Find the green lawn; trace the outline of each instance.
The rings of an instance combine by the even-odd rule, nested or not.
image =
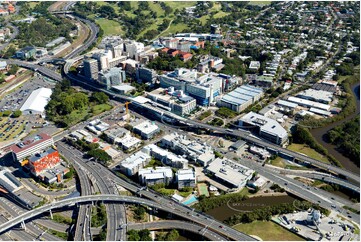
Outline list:
[[[164,36],[171,34],[169,33],[174,34],[180,32],[187,28],[187,25],[185,23],[181,23],[175,24],[172,23],[168,30],[162,33],[161,35]]]
[[[231,13],[227,13],[225,12],[221,11],[217,13],[214,15],[214,18],[221,18],[230,14]]]
[[[240,224],[233,226],[237,230],[250,235],[254,235],[259,237],[263,240],[268,241],[304,241],[304,239],[289,231],[279,225],[275,224],[274,222],[268,221],[254,221],[254,222],[246,224]]]
[[[223,12],[221,9],[222,7],[220,3],[214,3],[213,7],[210,10],[210,12],[214,12],[215,13],[214,18],[219,18],[229,15],[230,13]]]
[[[271,4],[272,1],[254,1],[252,0],[248,3],[251,5],[267,5]]]
[[[293,165],[291,165],[287,164],[287,163],[283,158],[279,157],[275,158],[277,159],[272,160],[270,164],[274,166],[280,167],[281,168],[297,170],[307,170],[307,168],[305,167],[301,167]]]
[[[183,9],[183,8],[195,6],[197,2],[195,1],[166,1],[165,3],[173,9],[173,13],[176,9]]]
[[[85,118],[88,114],[88,111],[86,110],[80,110],[78,111],[76,110],[72,112],[67,116],[66,117],[70,122],[70,123],[74,124],[79,122]]]
[[[156,12],[158,17],[162,16],[163,14],[164,16],[164,11],[161,7],[160,4],[152,2],[151,0],[150,2],[147,3],[149,3],[149,7],[152,11]]]
[[[40,3],[41,2],[28,2],[28,3],[31,9],[32,8],[33,10],[34,7]]]
[[[324,156],[320,154],[313,149],[303,144],[292,144],[288,146],[287,149],[297,152],[301,153],[310,157],[314,159],[316,159],[322,161],[326,163],[330,163],[328,159]]]
[[[123,32],[121,25],[117,22],[113,20],[103,19],[105,18],[99,18],[101,19],[96,19],[96,23],[98,23],[99,24],[101,29],[103,29],[104,33],[104,35],[119,35],[124,34],[124,30]]]
[[[286,166],[286,165],[282,158],[280,157],[275,158],[277,159],[271,160],[271,165],[276,166],[281,168],[285,168]]]
[[[96,115],[105,111],[107,111],[113,108],[112,107],[112,106],[108,104],[98,104],[100,105],[96,105],[92,107],[92,111],[93,115]]]

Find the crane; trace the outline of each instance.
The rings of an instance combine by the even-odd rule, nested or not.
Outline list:
[[[126,111],[127,117],[127,123],[129,123],[130,118],[128,105],[132,102],[126,101],[128,102],[125,102]]]

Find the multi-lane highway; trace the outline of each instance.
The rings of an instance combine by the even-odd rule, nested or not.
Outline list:
[[[316,188],[308,186],[301,182],[289,177],[279,173],[279,171],[275,171],[275,169],[265,166],[252,160],[245,159],[241,159],[240,163],[245,166],[257,171],[260,175],[265,177],[275,183],[279,185],[292,194],[311,202],[319,205],[329,210],[333,210],[338,211],[342,216],[346,217],[350,216],[350,219],[359,224],[360,216],[361,215],[347,211],[342,208],[344,206],[354,207],[355,205],[350,201],[341,197],[332,194],[321,189]]]
[[[91,205],[80,205],[79,207],[77,221],[75,228],[74,239],[76,241],[80,241],[82,240],[87,241],[91,240],[91,230],[90,232],[91,224],[90,225]],[[81,195],[84,196],[93,194],[93,191],[90,179],[89,178],[86,169],[79,164],[74,160],[75,154],[71,152],[66,157],[71,163],[77,173],[80,183],[81,191]],[[62,150],[62,146],[58,146],[58,149],[63,155],[66,151]]]
[[[68,146],[62,142],[58,142],[57,145],[59,150],[63,155],[77,164],[81,164],[81,169],[96,182],[94,182],[99,189],[102,194],[119,194],[115,188],[112,183],[102,171],[97,168],[98,163],[85,163],[86,160],[82,159],[83,154],[77,150],[77,154]],[[126,240],[126,231],[118,231],[118,229],[122,223],[126,223],[126,218],[125,207],[121,204],[106,204],[107,218],[107,240],[113,241],[122,240]],[[89,193],[90,188],[82,187],[82,191],[85,190]],[[77,222],[76,232],[80,229],[79,221]],[[85,221],[80,219],[79,219],[81,221]],[[90,225],[88,227],[90,230]],[[90,233],[92,231],[87,231]]]

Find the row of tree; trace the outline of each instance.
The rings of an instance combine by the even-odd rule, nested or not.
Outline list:
[[[152,239],[150,235],[150,231],[148,229],[140,230],[134,230],[132,229],[127,231],[127,239],[130,241],[152,241]]]
[[[201,196],[199,202],[193,206],[196,209],[204,212],[208,211],[217,207],[219,207],[228,203],[234,203],[243,201],[247,199],[248,199],[248,197],[243,195],[241,195],[238,193],[229,193],[231,194],[226,194],[221,196],[206,198]]]
[[[316,204],[312,204],[307,201],[301,201],[303,202],[298,201],[293,203],[286,203],[278,204],[257,209],[250,212],[242,212],[234,215],[225,221],[228,224],[232,226],[233,225],[241,223],[250,223],[257,220],[261,220],[262,221],[267,220],[267,221],[271,220],[272,216],[283,214],[291,213],[294,211],[301,211],[306,210],[312,207],[315,209],[320,210],[320,212],[328,216],[330,212],[329,210],[323,208]]]

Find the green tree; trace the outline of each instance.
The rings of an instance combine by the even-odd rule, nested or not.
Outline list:
[[[3,116],[6,117],[10,116],[12,112],[10,110],[6,110],[4,111],[3,112]]]
[[[98,103],[100,104],[104,104],[108,102],[109,100],[109,95],[108,97],[105,93],[101,92],[94,92],[92,95],[92,99]]]
[[[127,232],[128,236],[128,240],[131,241],[140,241],[140,237],[138,231],[134,230],[130,230]]]
[[[104,150],[97,148],[99,149],[95,149],[88,151],[88,153],[87,154],[91,156],[100,161],[106,162],[111,160],[111,158]]]
[[[7,72],[11,75],[15,75],[19,69],[18,65],[11,65],[10,70]]]
[[[72,95],[72,96],[74,100],[74,108],[79,109],[87,108],[89,103],[89,100],[87,95],[83,93],[79,92],[76,93]]]
[[[22,111],[18,110],[17,110],[13,112],[12,116],[13,118],[17,118],[21,116],[22,115]]]
[[[150,231],[147,229],[143,229],[145,230],[140,230],[139,232],[140,240],[143,241],[152,241],[152,239],[150,235]]]
[[[133,217],[137,220],[142,220],[144,217],[146,211],[144,207],[142,206],[137,206],[135,210],[134,211],[135,216]]]
[[[15,55],[16,49],[14,45],[10,45],[9,47],[3,55],[3,58],[9,58]]]
[[[177,230],[173,229],[169,232],[168,232],[165,238],[166,241],[176,241],[179,237],[179,232]]]

